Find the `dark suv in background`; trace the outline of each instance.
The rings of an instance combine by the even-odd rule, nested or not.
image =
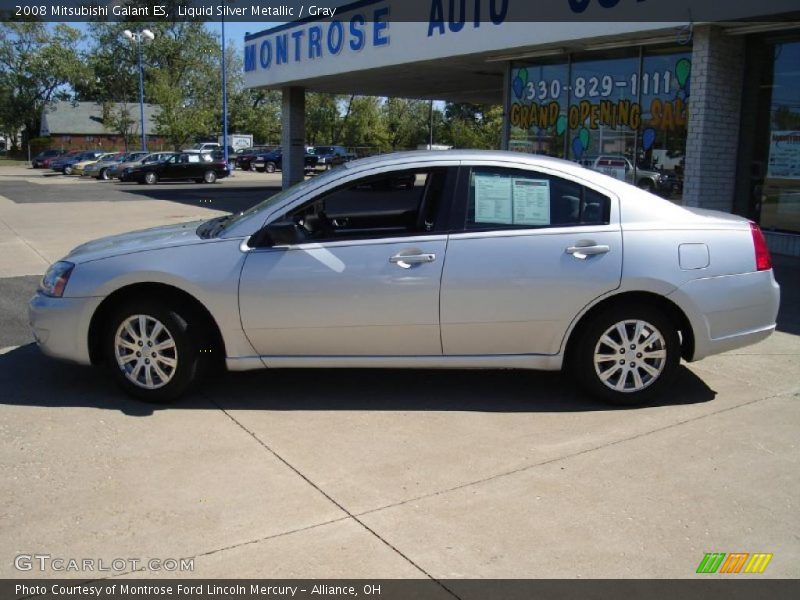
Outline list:
[[[252,164],[256,156],[270,151],[275,147],[271,146],[252,146],[254,147],[247,148],[237,153],[235,159],[236,167],[245,170],[255,170]]]
[[[336,145],[331,145],[327,146],[315,146],[310,150],[318,158],[317,165],[327,170],[356,158],[355,154],[348,152],[344,146]]]
[[[255,155],[251,162],[251,169],[263,172],[271,173],[282,169],[282,149],[279,147],[271,151],[260,153]],[[306,148],[304,160],[304,168],[307,172],[315,169],[317,165],[318,159],[316,155],[312,153]]]

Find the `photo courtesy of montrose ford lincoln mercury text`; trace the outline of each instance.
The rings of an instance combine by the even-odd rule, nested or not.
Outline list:
[[[731,214],[678,206],[632,185],[559,159],[490,151],[449,151],[394,154],[349,162],[277,194],[244,212],[214,219],[123,234],[82,244],[49,268],[30,304],[30,325],[44,353],[83,364],[103,364],[127,391],[145,400],[164,401],[178,397],[196,383],[215,358],[233,371],[270,367],[363,367],[568,369],[587,392],[613,403],[636,404],[664,392],[681,359],[692,361],[763,340],[774,331],[780,296],[764,239],[756,224]]]

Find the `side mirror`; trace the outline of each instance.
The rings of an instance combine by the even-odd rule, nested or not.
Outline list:
[[[305,236],[299,225],[291,221],[278,221],[270,224],[264,227],[251,237],[249,244],[252,247],[268,247],[292,245],[305,242]]]

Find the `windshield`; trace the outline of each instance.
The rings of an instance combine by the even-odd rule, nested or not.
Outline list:
[[[317,185],[324,185],[329,180],[338,179],[341,175],[341,170],[333,170],[309,178],[275,194],[274,195],[244,211],[206,221],[197,230],[197,234],[201,237],[213,237],[235,224],[254,215],[259,212],[267,212],[274,207],[279,205],[290,196]]]

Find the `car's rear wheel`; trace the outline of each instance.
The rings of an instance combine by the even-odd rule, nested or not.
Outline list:
[[[256,170],[255,164],[252,162],[250,162],[248,166],[248,170],[252,172],[255,172]]]
[[[144,177],[145,182],[149,185],[152,185],[157,183],[158,179],[158,177],[156,173],[151,171],[152,172],[147,172]]]
[[[203,177],[203,181],[208,184],[212,184],[216,182],[217,178],[216,174],[212,171],[209,170],[204,173]]]
[[[649,400],[663,392],[674,375],[680,360],[680,340],[677,329],[667,315],[657,308],[648,306],[623,305],[602,311],[593,317],[582,332],[570,365],[578,383],[585,391],[612,404],[635,405]]]
[[[99,173],[99,179],[104,180],[109,180],[109,176],[107,170],[108,169],[101,169]]]
[[[192,322],[192,316],[145,300],[130,301],[115,310],[108,322],[105,334],[105,361],[117,382],[127,393],[144,400],[154,402],[165,402],[175,399],[188,390],[205,368],[203,364],[207,355],[200,352],[205,334],[200,324]]]
[[[268,173],[274,173],[276,170],[276,164],[272,162],[267,162],[265,165],[265,171]]]
[[[66,166],[63,171],[65,175],[71,175],[73,172],[73,168],[70,166]]]

